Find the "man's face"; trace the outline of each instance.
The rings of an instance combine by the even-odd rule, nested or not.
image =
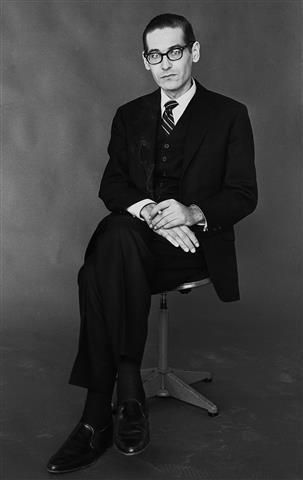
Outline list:
[[[195,41],[191,52],[189,48],[184,49],[182,58],[178,60],[170,61],[167,56],[163,57],[162,62],[155,65],[150,65],[143,55],[143,58],[146,69],[151,71],[153,77],[158,86],[162,88],[171,98],[177,98],[184,93],[190,88],[192,73],[192,63],[199,61],[199,43]],[[185,46],[183,31],[180,27],[174,28],[166,27],[162,29],[156,29],[147,34],[146,40],[147,46],[147,52],[154,52],[166,53],[171,47]]]

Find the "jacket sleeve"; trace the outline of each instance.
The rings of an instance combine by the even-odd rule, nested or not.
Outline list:
[[[196,202],[203,212],[207,220],[208,226],[208,230],[220,230],[236,223],[249,214],[256,208],[258,195],[257,191],[256,174],[254,160],[254,146],[252,129],[246,106],[242,105],[235,117],[230,130],[229,139],[227,147],[225,168],[220,191],[209,198]]]
[[[109,159],[102,178],[99,191],[99,196],[104,202],[107,208],[111,211],[125,211],[131,205],[146,198],[146,192],[140,191],[131,180],[129,173],[129,156],[127,146],[127,139],[125,125],[122,116],[120,107],[117,111],[112,123],[111,136],[108,148]]]

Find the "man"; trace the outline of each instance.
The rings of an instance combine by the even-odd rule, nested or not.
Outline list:
[[[119,108],[113,121],[109,149],[109,160],[102,179],[99,195],[111,213],[101,221],[87,247],[84,264],[79,273],[79,288],[81,327],[78,353],[73,367],[70,382],[88,389],[84,410],[80,421],[65,443],[49,461],[48,472],[61,473],[83,468],[95,462],[113,442],[120,452],[129,455],[140,453],[149,443],[148,415],[140,372],[147,332],[147,323],[152,293],[175,288],[179,283],[209,276],[219,297],[225,302],[239,299],[233,225],[255,209],[257,201],[253,140],[247,109],[243,104],[205,89],[192,76],[192,65],[200,59],[200,46],[188,21],[183,17],[171,14],[156,16],[148,25],[143,34],[144,51],[143,56],[144,65],[160,88]],[[118,410],[113,424],[111,404],[113,388],[117,377]]]

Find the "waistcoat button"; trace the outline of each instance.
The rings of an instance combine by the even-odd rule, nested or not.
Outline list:
[[[166,156],[162,156],[162,161],[165,162],[167,161],[167,157]]]
[[[166,143],[164,145],[165,150],[166,148],[167,150],[170,146],[170,144]]]

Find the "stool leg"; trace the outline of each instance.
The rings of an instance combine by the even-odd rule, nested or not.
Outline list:
[[[202,381],[208,382],[212,381],[212,375],[210,372],[204,371],[193,371],[177,369],[173,368],[175,369],[171,369],[171,372],[182,379],[185,382],[189,384],[196,383]]]
[[[157,396],[165,397],[169,396],[166,386],[166,375],[168,371],[168,315],[167,296],[167,292],[162,292],[160,299],[160,308],[158,338],[158,343],[159,347],[158,354],[158,368],[160,384]]]
[[[168,363],[168,318],[167,297],[167,293],[161,293],[160,306],[159,326],[158,335],[158,347],[159,345],[158,365],[159,371],[164,373],[167,371]]]
[[[166,387],[166,375],[168,371],[168,319],[167,292],[162,292],[160,298],[160,309],[158,331],[158,368],[154,369],[151,368],[142,370],[141,373],[146,396],[148,397],[155,396],[165,397],[170,396]]]
[[[182,401],[207,410],[211,415],[215,415],[218,413],[218,409],[216,405],[204,396],[187,384],[173,373],[168,373],[166,377],[166,383],[169,394],[171,396]]]
[[[149,398],[157,396],[168,396],[168,392],[165,388],[165,395],[163,395],[163,389],[161,383],[161,382],[163,375],[159,373],[158,369],[154,369],[145,376],[146,370],[143,370],[141,373],[143,380],[143,384],[146,397],[147,398]]]

